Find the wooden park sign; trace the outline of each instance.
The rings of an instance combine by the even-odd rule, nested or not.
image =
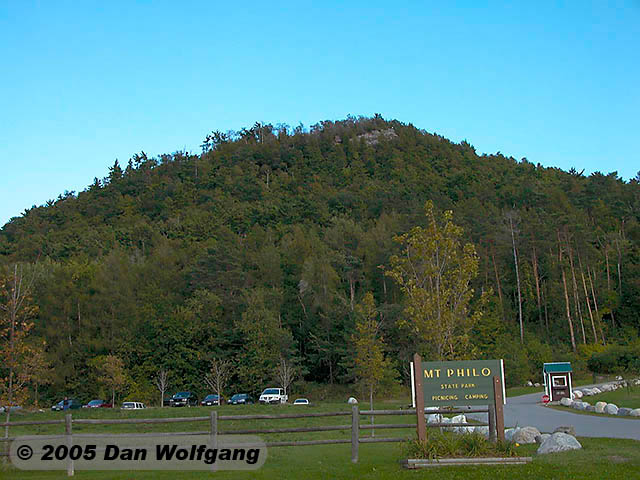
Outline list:
[[[420,356],[416,353],[412,366],[412,391],[418,419],[418,436],[420,440],[426,439],[426,424],[424,416],[424,405],[431,407],[449,408],[475,406],[483,405],[488,407],[490,430],[496,433],[498,438],[504,439],[503,403],[505,398],[504,391],[504,372],[502,360],[449,361],[445,362],[422,362]]]

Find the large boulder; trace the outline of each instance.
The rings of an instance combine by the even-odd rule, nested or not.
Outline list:
[[[511,440],[520,444],[531,444],[536,442],[536,437],[541,435],[540,431],[536,428],[531,426],[527,426],[519,429],[515,432]]]
[[[595,410],[595,406],[591,405],[587,405],[584,410],[590,412],[595,413],[596,409]]]
[[[426,415],[426,420],[428,424],[438,423],[442,423],[443,416],[440,414],[430,414]]]
[[[537,450],[537,454],[545,454],[565,451],[577,449],[582,449],[581,445],[574,436],[560,432],[556,432],[544,441]]]
[[[546,433],[542,433],[542,434],[536,437],[536,443],[541,444],[548,438],[551,437],[551,434]]]
[[[596,395],[602,393],[602,389],[601,391],[598,387],[594,387],[592,390],[593,393],[591,394]]]
[[[541,387],[541,384],[536,382],[535,384],[534,382],[534,387],[538,388]]]
[[[617,415],[622,416],[629,416],[632,411],[632,409],[623,407],[620,407],[618,410]]]
[[[640,408],[636,408],[638,409],[635,409],[630,412],[630,416],[636,417],[640,417]]]
[[[571,408],[573,408],[577,410],[585,410],[586,408],[589,404],[585,402],[578,401],[571,403]]]
[[[510,442],[511,441],[512,441],[514,434],[520,429],[517,427],[515,428],[510,428],[505,430],[505,440]]]
[[[555,429],[553,433],[557,433],[559,432],[574,436],[576,435],[575,429],[573,426],[569,425],[563,425],[565,426],[560,426]]]
[[[618,407],[614,404],[607,404],[607,405],[604,410],[604,413],[612,415],[617,415],[618,411]]]
[[[607,403],[605,402],[597,402],[595,405],[595,412],[598,413],[604,413]]]
[[[478,426],[474,428],[474,433],[481,435],[485,437],[489,437],[489,427],[487,426]]]
[[[526,382],[525,386],[530,387],[534,386],[533,385],[533,382],[529,380],[529,381]]]
[[[463,414],[459,414],[461,415],[457,415],[451,418],[451,423],[465,424],[468,423],[465,415]]]
[[[572,400],[571,399],[567,397],[563,397],[560,401],[560,404],[564,406],[571,406],[572,402]]]
[[[583,392],[580,390],[574,390],[573,393],[574,397],[578,399],[582,398],[583,396]]]

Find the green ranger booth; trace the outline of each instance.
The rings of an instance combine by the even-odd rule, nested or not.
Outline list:
[[[572,398],[572,368],[570,362],[555,362],[551,363],[543,363],[543,376],[544,380],[545,394],[549,396],[549,401],[554,402],[560,401],[563,397]]]

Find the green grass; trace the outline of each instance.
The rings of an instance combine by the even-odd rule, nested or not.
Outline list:
[[[620,388],[614,391],[606,392],[596,395],[584,397],[584,401],[587,401],[591,404],[595,405],[596,402],[601,402],[612,403],[619,407],[624,407],[633,409],[640,408],[640,387],[636,386],[631,389],[624,388]]]
[[[535,456],[536,445],[518,446],[519,455],[534,456],[532,463],[518,466],[459,466],[417,471],[406,470],[398,463],[403,457],[403,446],[395,444],[360,445],[360,461],[356,465],[350,462],[350,445],[338,445],[315,447],[288,447],[270,450],[266,464],[256,472],[217,472],[213,474],[202,472],[172,472],[168,471],[148,472],[118,471],[106,472],[76,472],[75,478],[97,480],[178,479],[201,479],[208,478],[231,479],[353,479],[425,479],[450,480],[462,478],[469,480],[487,479],[496,480],[510,480],[515,478],[560,479],[588,478],[592,480],[610,480],[638,478],[640,467],[640,442],[615,439],[590,439],[580,438],[584,450],[539,456]],[[0,471],[0,479],[48,480],[67,478],[64,472],[11,471]]]
[[[640,442],[615,439],[580,439],[585,450],[535,457],[533,463],[522,466],[483,466],[445,467],[432,471],[410,471],[401,467],[399,461],[407,455],[407,444],[360,444],[360,462],[354,465],[350,461],[350,445],[338,445],[270,448],[266,463],[258,472],[215,472],[215,478],[226,479],[246,478],[261,479],[321,479],[328,478],[397,479],[412,478],[444,480],[458,478],[469,480],[490,478],[494,480],[520,478],[559,479],[583,478],[596,479],[622,479],[635,478],[640,470]],[[136,418],[194,416],[206,416],[210,410],[206,408],[161,409],[157,408],[143,411],[73,410],[74,418]],[[119,479],[196,479],[213,478],[211,473],[158,471],[150,472],[100,472],[78,471],[75,478],[96,480]],[[206,423],[189,422],[184,424],[87,426],[75,425],[73,431],[87,433],[165,432],[174,431],[206,430]],[[226,421],[220,422],[220,429],[263,427],[304,426],[326,424],[350,424],[350,417],[334,417],[278,420]],[[325,404],[309,407],[277,406],[225,406],[217,408],[221,414],[276,413],[349,410],[346,404]],[[18,471],[10,467],[0,468],[0,479],[46,480],[66,478],[65,472]],[[265,435],[264,439],[349,438],[350,431],[324,432],[296,434]],[[16,427],[11,429],[10,436],[32,433],[63,433],[62,425],[31,427]],[[14,414],[14,420],[26,420],[63,418],[62,412]],[[376,423],[410,423],[414,421],[411,416],[376,417]],[[414,429],[385,430],[383,435],[414,437]],[[535,455],[536,445],[525,445],[517,448],[518,455],[528,456]],[[400,403],[376,403],[375,408],[398,408]],[[368,422],[369,418],[361,417],[361,423]],[[367,436],[368,430],[360,433]]]
[[[596,395],[583,397],[581,400],[593,405],[600,401],[608,403],[612,403],[619,407],[634,408],[640,408],[640,387],[634,387],[633,389],[621,388],[617,390],[603,393]],[[629,419],[640,420],[640,417],[611,415],[585,411],[575,409],[554,404],[553,408],[579,414]]]
[[[540,393],[541,396],[544,391],[544,387],[531,387],[524,386],[520,387],[513,387],[506,389],[507,398],[536,393]],[[572,385],[574,388],[587,385],[590,385],[594,383],[602,383],[612,380],[615,377],[603,377],[601,376],[597,377],[596,382],[593,381],[593,376],[584,376],[584,375],[573,379]]]

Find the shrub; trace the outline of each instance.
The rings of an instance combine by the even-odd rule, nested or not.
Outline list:
[[[610,345],[601,352],[592,354],[587,363],[589,370],[595,373],[606,374],[610,374],[629,373],[636,374],[640,373],[640,341],[633,344],[624,346],[620,345]]]
[[[499,441],[495,443],[483,436],[475,433],[458,435],[460,434],[446,433],[436,430],[432,432],[427,431],[427,439],[424,443],[416,439],[409,441],[405,446],[405,452],[408,458],[425,459],[472,457],[512,457],[517,455],[515,443],[507,441],[503,442]]]

